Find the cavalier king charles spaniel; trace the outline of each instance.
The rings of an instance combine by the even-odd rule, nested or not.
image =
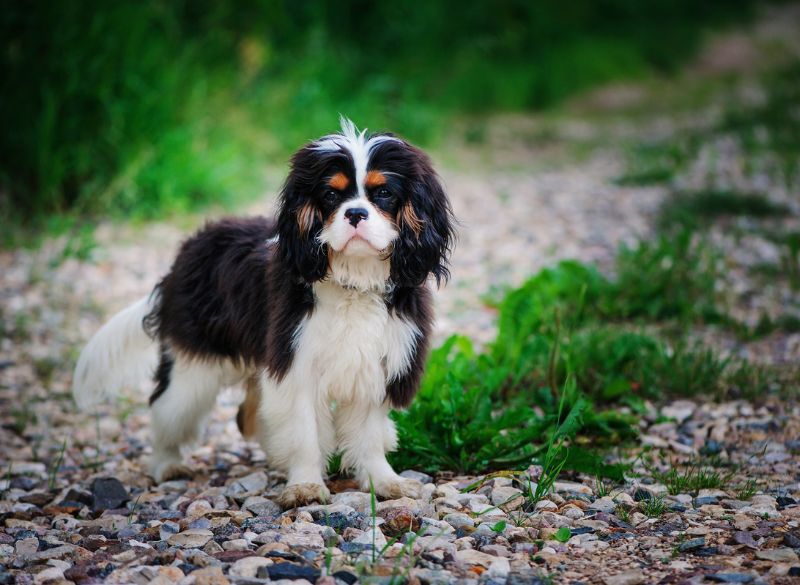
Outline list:
[[[151,294],[118,313],[95,334],[81,354],[74,374],[73,393],[80,407],[90,407],[117,393],[121,387],[154,372],[155,389],[150,398],[153,440],[152,475],[158,482],[191,474],[182,463],[181,447],[197,438],[221,388],[243,382],[247,393],[236,420],[244,436],[259,440],[271,466],[285,472],[288,478],[278,502],[287,508],[328,500],[329,494],[323,479],[329,456],[341,451],[343,468],[351,471],[365,491],[371,486],[382,498],[419,497],[422,484],[399,476],[386,460],[386,453],[396,447],[396,432],[388,412],[408,406],[419,386],[432,326],[432,298],[428,283],[430,277],[439,284],[448,278],[448,258],[455,237],[452,208],[427,155],[396,135],[360,132],[344,118],[341,131],[307,144],[292,157],[290,172],[281,192],[276,220],[261,217],[226,219],[209,224],[183,243],[173,265]]]

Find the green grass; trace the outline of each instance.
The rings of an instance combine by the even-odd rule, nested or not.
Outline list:
[[[726,489],[734,476],[734,472],[722,473],[716,470],[695,465],[691,466],[681,469],[676,466],[670,467],[666,472],[656,471],[651,472],[655,480],[666,485],[669,495],[686,494],[696,495],[702,489]]]
[[[663,496],[659,495],[651,498],[640,503],[640,508],[643,514],[649,518],[659,518],[666,512],[667,507]]]
[[[542,271],[498,301],[498,335],[483,352],[476,352],[468,339],[454,336],[431,354],[419,394],[407,411],[395,415],[402,449],[392,457],[397,467],[479,473],[522,466],[537,461],[550,471],[541,483],[546,490],[548,482],[566,468],[621,481],[624,467],[606,465],[597,451],[633,438],[644,401],[686,396],[758,398],[782,388],[778,373],[734,358],[722,358],[711,349],[686,341],[684,336],[665,338],[654,333],[659,329],[685,330],[686,325],[720,319],[725,314],[715,293],[718,274],[716,256],[689,232],[681,232],[621,250],[615,278],[604,277],[593,267],[568,260]],[[581,447],[591,443],[593,452]]]
[[[510,0],[469,5],[447,0],[416,6],[346,0],[333,7],[322,0],[303,2],[146,0],[33,2],[13,1],[0,14],[0,126],[0,214],[4,227],[21,224],[41,231],[51,216],[108,214],[146,218],[183,213],[202,206],[231,204],[261,193],[265,163],[282,165],[288,153],[307,140],[334,129],[340,112],[373,129],[390,129],[422,144],[433,144],[458,116],[470,113],[547,107],[597,84],[659,72],[673,72],[697,50],[706,28],[751,16],[753,0],[709,1],[700,12],[687,0],[649,2],[644,6],[632,0],[614,0],[600,4],[584,0],[565,6],[549,0],[528,5]]]
[[[787,206],[770,201],[764,194],[739,193],[728,191],[707,190],[698,192],[676,193],[669,196],[662,207],[659,214],[659,225],[662,230],[668,230],[677,225],[682,226],[690,225],[698,229],[707,224],[708,220],[722,217],[741,216],[756,218],[785,217],[790,211]]]

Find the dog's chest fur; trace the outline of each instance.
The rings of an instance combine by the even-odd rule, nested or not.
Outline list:
[[[300,373],[309,377],[308,384],[316,384],[319,399],[346,402],[367,400],[377,403],[384,401],[387,383],[404,373],[409,367],[419,332],[415,325],[390,312],[382,295],[376,292],[365,292],[347,288],[328,282],[314,284],[315,303],[313,312],[300,323],[294,338],[295,363],[293,367],[301,369]]]

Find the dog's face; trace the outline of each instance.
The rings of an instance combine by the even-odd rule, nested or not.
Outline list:
[[[279,219],[279,249],[285,261],[306,281],[311,283],[328,275],[332,260],[347,258],[346,266],[355,266],[361,260],[376,259],[389,264],[387,272],[394,284],[402,286],[419,285],[431,274],[439,281],[448,277],[447,260],[454,236],[451,207],[427,156],[417,148],[392,135],[358,133],[350,121],[342,121],[342,133],[326,136],[303,147],[292,159],[292,168],[282,192]]]

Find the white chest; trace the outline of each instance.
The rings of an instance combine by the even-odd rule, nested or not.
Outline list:
[[[408,369],[419,334],[417,327],[405,320],[390,314],[381,295],[352,290],[330,283],[315,284],[315,308],[311,315],[302,322],[295,337],[295,365],[308,379],[308,385],[315,384],[319,397],[344,402],[366,399],[379,402],[383,400],[387,382],[401,375]]]

